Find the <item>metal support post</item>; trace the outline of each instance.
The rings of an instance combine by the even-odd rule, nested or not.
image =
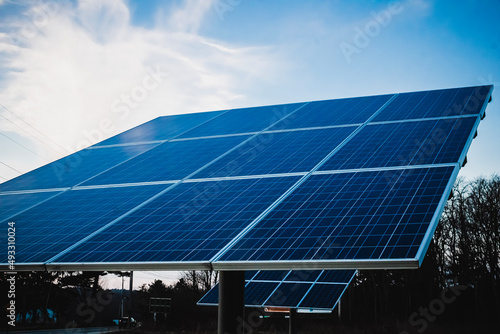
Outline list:
[[[218,320],[218,334],[243,334],[244,322],[244,296],[245,276],[244,271],[221,271],[219,275],[219,297]]]
[[[289,333],[292,334],[297,334],[297,309],[293,308],[290,308],[289,315]]]

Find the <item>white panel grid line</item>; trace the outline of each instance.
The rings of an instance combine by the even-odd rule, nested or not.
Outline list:
[[[378,121],[371,122],[369,125],[377,125],[392,124],[409,123],[427,121],[445,120],[449,120],[463,118],[469,118],[476,117],[479,115],[477,114],[466,114],[462,115],[457,115],[445,116],[435,117],[413,118],[401,120]]]

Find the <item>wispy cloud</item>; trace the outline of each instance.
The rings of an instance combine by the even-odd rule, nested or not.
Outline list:
[[[187,0],[182,7],[178,8],[167,20],[169,26],[174,30],[180,32],[197,33],[201,23],[206,13],[213,5],[214,1],[212,0]]]
[[[123,0],[83,0],[75,4],[67,2],[35,2],[27,7],[19,17],[9,17],[0,34],[0,56],[3,61],[0,70],[0,102],[56,142],[72,151],[157,116],[223,108],[236,99],[241,98],[244,82],[266,79],[274,62],[267,48],[256,46],[241,48],[205,38],[197,32],[210,5],[209,1],[187,0],[183,7],[172,9],[163,19],[164,23],[150,29],[131,25],[129,8]],[[26,135],[11,123],[0,120],[0,130],[26,137],[36,149],[46,155],[51,154],[42,143]],[[50,157],[54,159],[58,157],[54,152]]]

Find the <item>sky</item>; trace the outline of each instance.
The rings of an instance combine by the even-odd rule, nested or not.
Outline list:
[[[416,0],[392,1],[196,0],[150,1],[128,0],[0,0],[0,183],[159,116],[242,107],[490,84],[495,85],[492,101],[468,154],[468,162],[458,175],[471,179],[500,172],[500,105],[497,98],[500,78],[500,1],[450,1]],[[134,279],[136,287],[163,276],[165,281],[175,279],[174,273],[151,273],[141,272]],[[108,282],[109,288],[122,284],[118,279]]]

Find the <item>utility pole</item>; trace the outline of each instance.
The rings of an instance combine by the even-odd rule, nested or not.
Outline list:
[[[133,271],[130,272],[130,276],[129,293],[130,293],[129,298],[129,306],[128,317],[127,328],[131,329],[132,315],[132,299],[133,287]]]
[[[123,306],[124,308],[124,299],[123,295],[124,287],[124,276],[121,276],[122,280],[121,297],[121,304],[120,315],[120,319],[124,317]]]

